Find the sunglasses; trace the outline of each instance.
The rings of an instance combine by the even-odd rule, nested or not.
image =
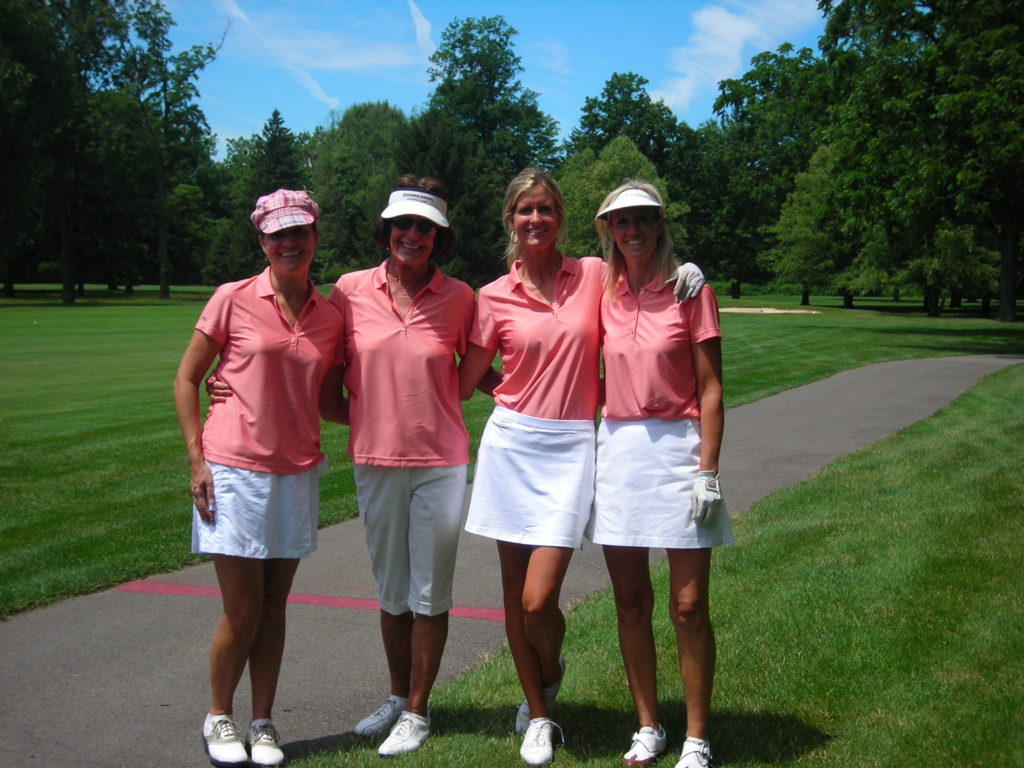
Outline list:
[[[409,230],[414,224],[420,235],[427,235],[435,229],[436,225],[431,221],[424,219],[414,219],[410,217],[398,217],[390,220],[391,226],[402,232]]]

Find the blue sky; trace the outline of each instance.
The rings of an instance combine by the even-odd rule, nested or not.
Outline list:
[[[678,117],[694,127],[712,117],[712,106],[720,79],[741,76],[756,53],[775,49],[784,42],[815,48],[824,23],[815,0],[634,0],[630,2],[521,0],[508,3],[450,0],[164,0],[176,23],[171,35],[175,52],[194,44],[224,42],[216,58],[199,76],[200,104],[222,148],[225,139],[256,134],[276,107],[292,131],[311,131],[355,103],[384,100],[410,114],[424,105],[433,87],[427,74],[428,58],[440,42],[442,32],[451,20],[501,14],[518,33],[514,47],[522,61],[521,82],[538,94],[539,107],[558,121],[562,138],[577,124],[586,96],[599,96],[606,81],[614,72],[634,72],[646,78],[651,96],[662,98]]]

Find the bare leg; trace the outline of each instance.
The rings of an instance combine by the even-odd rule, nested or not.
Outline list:
[[[572,549],[553,547],[534,547],[497,541],[501,567],[506,633],[512,655],[525,696],[529,704],[531,718],[549,716],[542,689],[557,682],[561,672],[558,661],[565,632],[565,620],[558,604],[561,586],[572,555]]]
[[[209,654],[209,672],[211,691],[210,714],[233,714],[233,696],[246,664],[259,626],[263,600],[263,561],[254,559],[214,554],[213,559],[222,595],[223,613],[212,638]]]
[[[406,710],[427,717],[429,697],[438,672],[448,634],[449,616],[448,611],[435,616],[416,614],[412,625],[411,659],[411,683]]]
[[[249,654],[249,672],[252,691],[252,719],[271,718],[272,710],[282,662],[286,631],[286,616],[287,600],[300,560],[296,558],[284,559],[270,559],[263,561],[263,600],[259,626]]]
[[[639,726],[658,729],[656,666],[656,653],[652,625],[654,596],[650,578],[648,548],[607,546],[603,550],[615,597],[619,643],[627,680],[637,713]]]
[[[687,736],[706,740],[716,657],[715,641],[709,614],[708,590],[711,556],[711,549],[693,549],[689,550],[668,550],[670,569],[670,593],[669,612],[676,632],[680,669],[685,691],[687,718]]]
[[[414,619],[411,611],[396,615],[380,610],[380,627],[388,666],[390,681],[390,693],[401,698],[408,698],[410,691],[413,627]]]

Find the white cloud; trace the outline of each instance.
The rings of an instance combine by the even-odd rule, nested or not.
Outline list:
[[[705,94],[715,92],[721,80],[741,75],[755,53],[776,48],[788,39],[802,35],[821,20],[815,0],[720,0],[720,2],[703,6],[693,13],[689,41],[669,53],[670,69],[680,74],[652,92],[652,97],[663,99],[669,107],[677,111],[683,110],[694,100]]]
[[[430,23],[422,13],[419,8],[413,0],[408,0],[408,5],[410,13],[415,29],[417,42],[424,58],[428,58],[434,52],[436,48],[431,37],[432,28]]]
[[[549,70],[559,75],[567,77],[570,73],[570,56],[568,48],[561,43],[554,41],[543,41],[531,44],[527,49],[527,54],[529,58],[529,65],[525,68],[529,70],[535,67],[539,69]]]
[[[323,103],[333,110],[337,108],[340,102],[338,98],[328,96],[323,90],[319,84],[309,73],[294,66],[286,65],[286,68],[293,76],[314,98]]]
[[[216,3],[221,9],[230,19],[237,20],[247,23],[251,23],[249,18],[235,0],[216,0]]]

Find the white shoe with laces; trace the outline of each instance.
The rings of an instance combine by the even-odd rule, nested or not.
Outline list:
[[[647,766],[653,763],[664,751],[667,745],[667,735],[659,723],[657,730],[650,727],[641,727],[637,732],[633,734],[631,747],[623,757],[623,766]]]
[[[255,766],[277,766],[284,762],[285,756],[279,745],[280,737],[274,726],[268,722],[250,728],[247,735],[246,741],[250,747],[250,763]]]
[[[390,757],[411,752],[419,748],[429,735],[430,719],[408,711],[402,711],[389,736],[381,745],[378,750],[378,755],[382,757]]]
[[[521,758],[525,764],[533,766],[545,765],[553,761],[554,733],[557,728],[560,741],[564,742],[564,737],[560,727],[548,718],[536,718],[529,721],[520,751]]]
[[[679,760],[674,768],[710,768],[712,759],[710,750],[709,741],[688,737],[685,741]]]
[[[367,737],[376,736],[388,732],[393,728],[407,703],[407,699],[390,694],[381,707],[373,713],[357,723],[353,731],[356,735]]]
[[[566,666],[566,662],[565,658],[560,656],[559,661],[560,675],[558,680],[547,688],[543,689],[543,694],[546,705],[549,711],[553,708],[565,674]],[[530,711],[528,701],[524,699],[519,706],[517,712],[515,722],[515,732],[519,734],[525,734],[530,722]]]
[[[213,720],[209,734],[204,726],[203,733],[205,748],[211,763],[219,768],[226,768],[231,766],[248,765],[249,758],[241,739],[238,727],[230,717],[226,715]]]

